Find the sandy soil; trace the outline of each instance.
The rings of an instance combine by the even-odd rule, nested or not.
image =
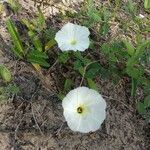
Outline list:
[[[135,102],[127,96],[126,85],[123,79],[115,88],[111,81],[99,79],[97,81],[101,90],[102,95],[104,95],[107,102],[107,117],[100,130],[94,133],[85,134],[75,133],[70,130],[67,125],[62,114],[62,110],[61,101],[52,93],[57,90],[56,83],[59,77],[59,76],[55,74],[55,79],[53,74],[46,73],[45,76],[49,84],[48,88],[43,84],[38,75],[30,65],[24,62],[17,62],[10,52],[10,43],[9,36],[5,28],[5,21],[7,17],[12,16],[13,19],[19,19],[23,17],[32,17],[31,12],[33,16],[36,10],[33,1],[29,0],[19,0],[23,7],[22,12],[16,16],[10,12],[1,14],[0,25],[0,62],[6,65],[13,73],[13,82],[19,86],[21,92],[16,96],[11,98],[6,102],[0,104],[0,149],[3,150],[148,150],[150,147],[147,142],[149,138],[145,131],[146,129],[144,121],[139,117],[136,111]],[[50,5],[47,9],[43,8],[45,12],[45,16],[51,15],[50,10],[51,9]],[[137,99],[142,99],[142,92],[140,89],[137,93]],[[73,5],[69,8],[75,10]],[[59,6],[61,3],[55,3]],[[55,12],[59,12],[57,9]]]

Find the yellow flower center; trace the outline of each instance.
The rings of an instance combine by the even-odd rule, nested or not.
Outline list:
[[[77,108],[76,110],[78,114],[83,116],[87,114],[89,111],[89,110],[86,105],[82,104],[80,104]]]
[[[78,42],[74,39],[72,39],[68,42],[72,45],[74,45]]]
[[[77,111],[79,114],[83,113],[84,110],[83,107],[79,107],[78,106]]]

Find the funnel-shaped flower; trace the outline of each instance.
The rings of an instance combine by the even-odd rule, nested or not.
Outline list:
[[[74,51],[82,51],[86,50],[89,46],[90,42],[89,39],[89,35],[90,33],[88,28],[83,26],[78,25],[70,23],[67,23],[67,24],[63,26],[61,30],[60,30],[56,33],[55,40],[57,41],[59,48],[63,51],[73,50]]]
[[[63,100],[62,104],[63,106],[64,112],[64,116],[66,120],[68,125],[71,129],[71,130],[80,132],[85,133],[92,132],[98,130],[106,117],[106,103],[104,99],[102,97],[97,91],[90,89],[86,87],[79,87],[69,92]]]

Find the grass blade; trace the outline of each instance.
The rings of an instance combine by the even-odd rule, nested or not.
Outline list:
[[[15,26],[11,20],[10,19],[6,22],[7,28],[13,41],[14,46],[15,44],[15,49],[13,49],[13,51],[18,57],[22,59],[24,55],[24,51],[22,42],[21,41],[18,33],[15,27]]]

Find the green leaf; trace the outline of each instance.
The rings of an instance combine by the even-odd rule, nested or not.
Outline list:
[[[146,9],[150,9],[150,0],[145,0],[144,3],[145,10]]]
[[[70,57],[69,58],[69,53],[67,52],[63,52],[58,55],[58,59],[60,63],[64,63],[64,64],[68,61]]]
[[[91,78],[92,79],[96,77],[100,72],[101,66],[99,63],[94,63],[92,64],[87,67],[87,72],[86,70],[85,77],[87,78]]]
[[[137,88],[137,85],[138,83],[136,79],[132,78],[132,83],[131,96],[134,96],[136,92]]]
[[[121,0],[115,0],[115,6],[116,4],[115,9],[118,9],[119,8],[121,4]]]
[[[13,43],[15,46],[14,52],[18,57],[22,59],[25,54],[24,51],[23,46],[18,33],[15,27],[15,26],[11,20],[9,18],[9,21],[8,19],[6,23],[7,27],[7,28],[13,41]]]
[[[87,63],[92,63],[90,62],[92,61],[82,56],[80,51],[76,51],[78,52],[73,52],[74,56],[79,60],[85,65],[89,64]]]
[[[105,22],[109,22],[108,21],[110,17],[110,13],[104,6],[103,13],[103,19]]]
[[[14,12],[16,13],[21,10],[21,6],[22,7],[20,3],[19,4],[19,0],[8,0],[7,2],[11,5],[9,5]]]
[[[56,32],[57,32],[55,28],[51,27],[49,27],[49,28],[44,30],[43,32],[43,36],[46,42],[48,42],[52,40],[54,40],[56,42],[54,39],[55,37]]]
[[[145,112],[145,107],[143,103],[142,102],[138,102],[137,105],[137,109],[140,114],[144,114]]]
[[[74,63],[74,70],[79,70],[82,66],[83,68],[83,65],[81,61],[80,60],[76,60]]]
[[[98,88],[96,84],[92,79],[88,78],[87,79],[88,85],[90,88],[95,90],[98,91]]]
[[[18,86],[15,84],[10,84],[5,88],[5,92],[12,94],[16,94],[20,92],[18,91],[20,91]]]
[[[84,72],[84,68],[82,67],[80,67],[78,71],[79,71],[79,72],[83,77]]]
[[[28,20],[26,19],[22,19],[22,23],[26,25],[29,30],[31,31],[35,30],[35,26]]]
[[[43,52],[41,51],[43,51],[42,44],[39,38],[38,39],[38,35],[37,37],[33,31],[29,31],[28,34],[36,50]]]
[[[100,71],[100,74],[103,79],[107,79],[108,78],[112,75],[109,69],[106,69],[102,67]]]
[[[39,58],[32,57],[34,58],[30,57],[28,57],[27,60],[32,63],[41,65],[41,66],[45,67],[49,67],[50,65],[46,60]]]
[[[53,39],[51,40],[47,43],[46,43],[45,47],[45,51],[46,51],[53,47],[56,43],[57,42]]]
[[[64,92],[69,91],[71,88],[72,84],[72,80],[68,79],[65,80],[64,88]]]
[[[65,95],[61,92],[57,94],[58,99],[60,99],[62,101],[64,99]]]
[[[128,13],[132,15],[136,15],[135,14],[137,11],[137,5],[134,1],[133,3],[133,0],[128,0],[126,4],[125,8]]]
[[[37,16],[39,16],[35,19],[30,20],[32,21],[32,24],[37,28],[35,28],[37,32],[41,32],[46,26],[45,22],[45,18],[41,10],[39,9],[41,8],[38,8],[38,12]]]
[[[9,84],[5,87],[0,87],[0,101],[5,100],[7,100],[13,93],[13,95],[18,93],[19,92],[19,88],[14,84]]]
[[[109,31],[109,27],[108,23],[104,23],[102,27],[100,29],[100,33],[105,36]]]
[[[149,94],[150,92],[150,83],[148,84],[144,87],[144,92],[145,94]]]
[[[145,108],[146,108],[150,107],[150,95],[148,96],[144,99],[144,104]]]
[[[36,50],[31,50],[28,55],[29,56],[34,56],[39,58],[48,59],[49,58],[47,54],[45,52],[41,52]]]
[[[136,50],[134,58],[135,60],[139,60],[139,57],[140,59],[143,55],[146,49],[146,48],[150,48],[150,40],[146,40],[141,43],[143,44],[138,45],[137,49]]]
[[[38,22],[40,27],[44,28],[45,26],[45,19],[44,15],[41,10],[42,9],[38,9],[38,14],[39,12],[38,17]]]
[[[111,52],[111,48],[110,48],[109,44],[105,43],[103,45],[102,43],[101,49],[102,47],[102,52],[107,55]]]
[[[48,56],[43,52],[41,52],[36,50],[32,50],[32,51],[28,53],[27,58],[28,61],[32,63],[36,63],[44,67],[48,67],[51,65],[47,62]]]
[[[126,71],[129,76],[135,79],[137,79],[137,80],[141,78],[144,73],[144,69],[142,67],[138,68],[136,68],[131,66],[127,66]]]
[[[8,98],[6,96],[2,95],[0,95],[0,101],[4,101]]]
[[[0,65],[0,75],[4,81],[9,82],[12,80],[12,76],[10,71],[3,65]]]
[[[131,56],[133,56],[135,52],[135,49],[133,45],[129,42],[128,41],[124,41],[124,43],[127,49],[128,54]]]
[[[87,9],[87,14],[86,14],[88,18],[85,22],[84,20],[84,24],[88,27],[90,27],[95,23],[99,22],[103,19],[101,19],[100,11],[95,8],[93,0],[88,0],[87,6],[88,4],[86,11]]]

